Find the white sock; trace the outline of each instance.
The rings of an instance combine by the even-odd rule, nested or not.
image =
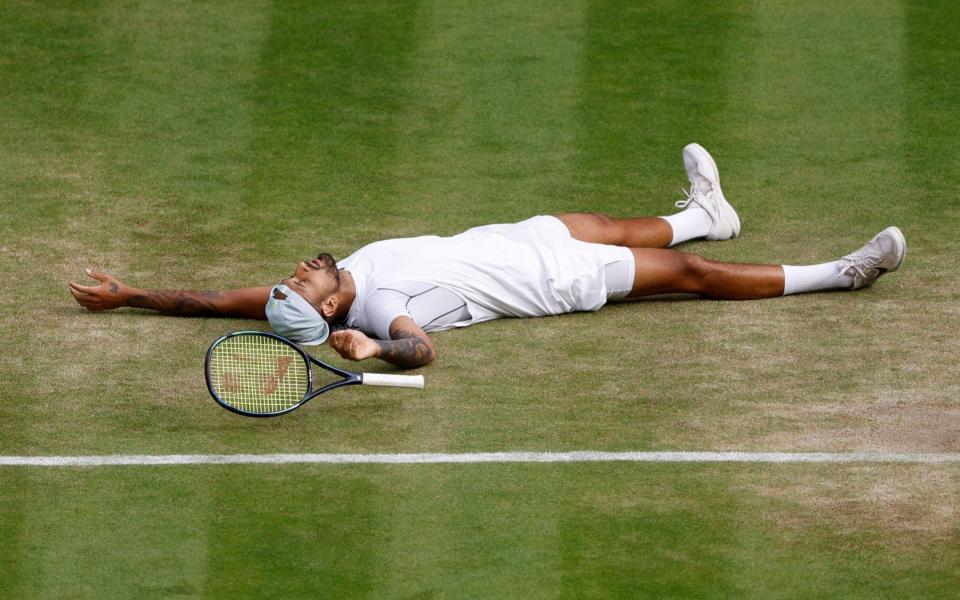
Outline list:
[[[708,234],[712,225],[712,221],[707,211],[697,205],[693,205],[686,209],[670,216],[660,217],[669,223],[673,232],[673,236],[670,246],[672,246],[693,239],[704,237]]]
[[[784,295],[831,289],[848,289],[853,287],[854,279],[852,275],[844,275],[838,277],[840,260],[816,265],[806,266],[793,266],[783,265],[784,275]]]

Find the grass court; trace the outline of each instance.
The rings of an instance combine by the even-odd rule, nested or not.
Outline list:
[[[0,335],[0,456],[557,451],[960,452],[956,342],[960,329],[957,257],[960,85],[960,9],[950,1],[777,1],[269,2],[3,0],[0,22]],[[692,464],[580,463],[449,465],[235,465],[72,467],[0,466],[0,598],[775,598],[947,598],[960,588],[960,464]],[[668,298],[607,307],[600,312],[532,320],[501,320],[434,336],[440,359],[423,369],[425,391],[353,388],[330,393],[279,419],[245,419],[222,410],[207,396],[202,367],[207,346],[223,333],[267,323],[165,317],[131,308],[97,315],[80,309],[66,289],[89,266],[141,287],[207,289],[267,285],[290,273],[297,260],[327,250],[339,259],[372,240],[429,233],[450,235],[472,226],[578,209],[620,216],[669,214],[687,184],[679,152],[695,140],[717,158],[725,193],[744,221],[740,239],[680,248],[727,261],[802,264],[835,260],[894,223],[907,235],[904,267],[867,290],[741,303]],[[342,365],[329,347],[316,354]]]

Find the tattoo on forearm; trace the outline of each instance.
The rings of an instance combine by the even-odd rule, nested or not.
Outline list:
[[[128,302],[128,306],[156,310],[166,314],[181,316],[225,316],[221,310],[216,305],[214,301],[222,296],[221,292],[211,291],[177,290],[148,290],[143,294],[132,296]]]
[[[433,351],[426,341],[412,332],[404,330],[399,330],[393,333],[394,339],[390,340],[376,340],[381,350],[379,358],[396,365],[404,367],[414,367],[421,366],[433,360],[434,356]]]

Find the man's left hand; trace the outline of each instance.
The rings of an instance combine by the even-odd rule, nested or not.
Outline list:
[[[329,342],[330,346],[344,358],[356,361],[364,360],[378,356],[381,347],[373,340],[360,331],[347,329],[334,332],[330,335]]]

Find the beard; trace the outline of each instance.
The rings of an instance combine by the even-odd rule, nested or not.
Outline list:
[[[324,270],[330,274],[335,279],[336,285],[336,289],[339,290],[340,286],[340,274],[336,264],[336,261],[332,255],[328,253],[322,253],[317,256],[317,259],[321,264]]]

